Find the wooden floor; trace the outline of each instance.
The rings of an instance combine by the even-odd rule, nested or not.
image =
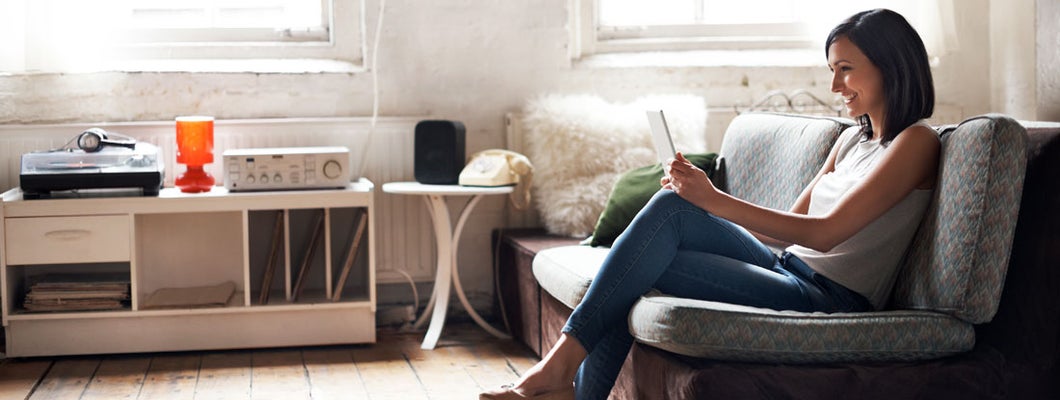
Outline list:
[[[0,399],[356,399],[476,399],[479,392],[511,381],[538,360],[529,350],[514,341],[496,339],[471,323],[447,325],[436,349],[427,351],[418,348],[424,332],[409,333],[379,330],[377,344],[365,345],[120,355],[9,359],[0,361]]]

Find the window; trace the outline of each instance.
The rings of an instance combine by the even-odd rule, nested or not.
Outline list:
[[[361,0],[119,0],[97,1],[71,0],[5,0],[0,12],[9,16],[21,15],[25,18],[8,17],[17,27],[6,27],[5,46],[12,57],[0,62],[0,69],[7,71],[76,71],[144,69],[135,65],[163,67],[182,60],[259,60],[308,59],[337,61],[357,66],[363,65],[363,4]]]
[[[925,7],[931,7],[938,11],[938,5],[952,0],[918,1],[910,0],[875,1],[871,0],[850,0],[842,2],[818,0],[672,0],[657,2],[634,0],[577,0],[573,15],[575,29],[572,48],[575,58],[592,54],[626,52],[700,50],[811,49],[820,49],[829,30],[842,19],[859,11],[879,7],[886,7],[902,13],[924,36],[926,21],[921,20]]]

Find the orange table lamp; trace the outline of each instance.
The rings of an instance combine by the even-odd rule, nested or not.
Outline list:
[[[176,118],[176,134],[177,150],[176,159],[177,163],[186,165],[186,171],[175,178],[175,184],[182,192],[191,193],[207,192],[211,190],[215,182],[214,177],[204,170],[203,166],[213,162],[213,138],[214,118],[207,116],[183,116]]]

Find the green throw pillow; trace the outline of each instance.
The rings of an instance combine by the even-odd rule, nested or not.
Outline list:
[[[603,246],[610,246],[657,191],[661,188],[660,181],[663,175],[663,169],[661,163],[634,169],[623,174],[615,184],[609,197],[607,203],[596,224],[590,243],[592,247]],[[704,170],[709,178],[713,179],[716,171],[715,164],[717,156],[715,152],[704,154],[688,154],[684,156],[695,165]]]

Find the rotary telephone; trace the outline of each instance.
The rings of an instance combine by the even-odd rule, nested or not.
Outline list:
[[[516,186],[511,195],[511,200],[514,207],[519,210],[525,209],[530,204],[530,189],[533,167],[527,157],[515,152],[499,149],[491,149],[476,153],[471,156],[467,165],[459,175],[459,184],[465,186],[482,186],[486,187],[507,186]]]

